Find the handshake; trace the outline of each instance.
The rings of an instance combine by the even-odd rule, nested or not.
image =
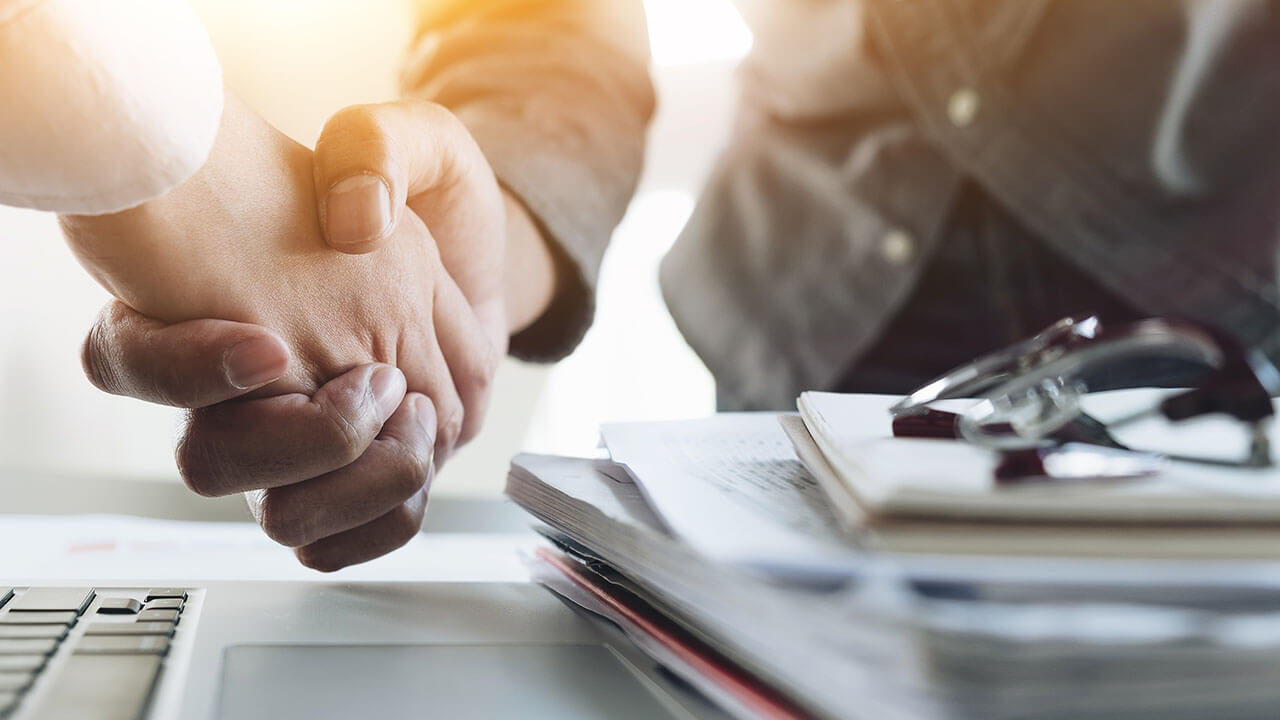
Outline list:
[[[180,472],[191,490],[209,497],[244,492],[254,517],[271,538],[293,549],[301,563],[325,572],[371,559],[405,544],[420,529],[434,469],[481,428],[493,376],[512,332],[532,322],[549,302],[555,282],[551,256],[528,215],[500,187],[476,143],[450,112],[419,100],[349,108],[329,119],[314,153],[294,143],[229,96],[217,141],[207,163],[190,181],[156,200],[112,216],[63,216],[62,227],[77,258],[117,299],[100,316],[84,344],[84,368],[95,385],[109,392],[189,409],[176,453]],[[508,281],[508,260],[525,265],[517,279]]]

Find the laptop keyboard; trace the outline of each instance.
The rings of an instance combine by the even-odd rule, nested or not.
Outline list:
[[[186,588],[127,589],[122,588],[0,587],[0,720],[138,720],[145,717],[173,638],[183,629],[182,615],[189,596]]]

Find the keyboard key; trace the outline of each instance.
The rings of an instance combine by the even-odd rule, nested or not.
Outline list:
[[[126,597],[120,598],[103,598],[98,607],[97,612],[103,614],[137,614],[143,607],[141,602],[134,598]]]
[[[75,623],[78,614],[73,611],[60,611],[58,612],[10,612],[0,617],[0,627],[7,625],[71,625]]]
[[[47,655],[52,653],[59,643],[57,638],[32,638],[30,639],[0,639],[0,655],[25,655],[40,654]]]
[[[174,625],[168,622],[145,622],[123,623],[117,622],[111,623],[103,622],[89,624],[85,632],[86,636],[91,635],[162,635],[168,637],[174,635]]]
[[[15,708],[20,697],[18,693],[14,692],[0,691],[0,718],[6,717],[8,712]]]
[[[182,600],[187,599],[188,595],[185,589],[177,588],[156,588],[149,591],[146,598],[148,602],[156,599],[171,598],[176,598]]]
[[[67,718],[92,718],[96,720],[138,720],[146,707],[158,674],[162,658],[158,655],[127,655],[119,656],[77,654],[72,656],[56,677],[42,703],[27,715],[28,720],[63,720]]]
[[[78,654],[108,654],[112,655],[135,654],[151,654],[162,655],[167,651],[169,644],[168,636],[154,635],[121,636],[95,635],[82,637],[75,647],[74,652]]]
[[[183,600],[176,598],[164,598],[148,601],[145,606],[146,610],[161,609],[167,609],[180,610],[183,606]]]
[[[94,598],[94,591],[90,588],[31,588],[11,602],[8,608],[11,613],[18,611],[26,612],[31,611],[73,611],[78,614],[84,611]]]
[[[47,638],[63,639],[69,631],[68,625],[0,625],[0,639]]]
[[[47,656],[43,655],[0,655],[0,672],[34,672],[42,668],[47,660]]]
[[[0,587],[0,608],[2,608],[9,599],[13,597],[14,593],[12,588],[8,587]]]
[[[165,609],[158,609],[154,610],[144,610],[139,613],[136,618],[138,622],[162,622],[177,623],[180,612],[179,610]]]
[[[30,686],[34,679],[34,675],[30,673],[16,673],[0,672],[0,692],[9,692],[20,693]]]

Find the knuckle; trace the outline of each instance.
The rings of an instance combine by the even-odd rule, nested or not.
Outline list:
[[[181,407],[194,407],[203,404],[196,401],[191,385],[192,375],[176,363],[165,363],[151,370],[149,378],[134,380],[135,387],[143,394],[158,402]]]
[[[317,152],[323,153],[353,145],[358,146],[362,152],[368,153],[379,149],[385,152],[387,132],[378,105],[352,105],[337,111],[325,124],[316,147]]]
[[[395,548],[401,547],[417,535],[421,528],[423,515],[420,511],[404,503],[387,516],[386,526],[388,539],[393,542]]]
[[[389,481],[395,497],[403,499],[410,498],[425,487],[430,473],[429,461],[430,453],[429,448],[421,452],[412,446],[401,444],[394,456],[394,464],[389,475]]]
[[[409,97],[402,101],[409,109],[430,121],[446,121],[454,119],[453,113],[444,106],[436,102],[426,98],[420,97]]]
[[[461,405],[457,403],[450,403],[439,416],[437,428],[437,445],[441,445],[446,448],[451,449],[455,447],[462,434],[464,422],[464,411]]]
[[[81,362],[84,373],[91,384],[99,390],[110,393],[114,393],[118,383],[113,370],[114,365],[108,359],[109,352],[106,338],[105,317],[105,312],[94,324],[90,329],[81,347]]]
[[[484,342],[477,349],[473,357],[473,361],[466,367],[463,382],[470,387],[471,391],[482,397],[489,393],[500,365],[500,356],[492,343]]]
[[[442,429],[443,437],[449,441],[451,446],[458,444],[465,444],[475,437],[480,430],[486,413],[491,381],[489,376],[477,373],[474,379],[462,387],[462,396],[464,400],[464,407],[459,417],[455,417],[459,427],[456,435],[448,434],[448,429]]]
[[[363,454],[366,433],[360,428],[359,418],[353,418],[345,406],[359,407],[359,403],[353,399],[351,403],[341,402],[321,402],[322,416],[324,420],[322,432],[327,438],[326,445],[334,455],[336,460],[345,466],[353,462]]]
[[[328,134],[329,131],[365,131],[375,128],[377,124],[376,106],[367,104],[354,104],[342,108],[332,114],[325,124],[323,134]]]
[[[277,493],[268,491],[263,494],[258,506],[257,517],[260,527],[269,538],[286,547],[297,547],[306,545],[311,539],[307,530],[297,515],[292,510],[288,502]]]
[[[432,133],[442,139],[453,150],[443,154],[440,160],[444,171],[443,176],[456,182],[465,175],[465,171],[474,165],[474,155],[480,155],[469,131],[462,122],[452,111],[437,103],[423,100],[425,104],[421,111]],[[464,156],[473,162],[459,162]]]
[[[455,135],[465,134],[462,123],[453,112],[444,106],[437,103],[428,101],[426,109],[427,116],[432,125],[440,129]]]
[[[462,443],[467,442],[477,434],[483,421],[500,361],[492,344],[487,341],[478,345],[467,363],[463,364],[458,382],[459,393],[464,405],[464,413],[461,431],[457,440]]]
[[[203,497],[217,497],[222,494],[219,489],[220,485],[217,481],[217,464],[207,444],[200,440],[198,432],[188,420],[188,425],[180,435],[175,451],[175,460],[179,473],[185,484],[191,491]]]
[[[408,101],[417,105],[414,109],[433,133],[447,140],[454,150],[473,163],[487,167],[483,154],[466,125],[451,109],[438,103],[422,98],[415,98]]]
[[[295,556],[302,565],[316,571],[324,573],[331,573],[343,568],[344,564],[339,562],[322,548],[312,545],[294,548]]]
[[[430,126],[438,131],[442,131],[455,137],[471,137],[460,119],[448,108],[436,102],[420,98],[415,100],[418,105],[418,110]]]
[[[499,371],[506,354],[505,348],[490,342],[484,344],[484,355],[486,378],[486,388],[491,386]]]
[[[474,407],[469,407],[464,414],[461,427],[458,435],[454,441],[455,446],[461,446],[467,444],[479,433],[487,411],[483,397],[476,397],[473,402]]]

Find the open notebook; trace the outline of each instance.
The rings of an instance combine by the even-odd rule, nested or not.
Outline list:
[[[1259,524],[1280,521],[1280,469],[1240,469],[1169,461],[1153,476],[1135,479],[1053,483],[1049,482],[998,486],[994,479],[996,456],[991,451],[961,441],[892,437],[889,409],[897,397],[807,392],[799,398],[800,418],[826,466],[809,458],[805,463],[815,475],[828,474],[827,492],[837,491],[832,502],[849,512],[855,504],[858,511],[871,516],[965,520],[1107,522],[1178,524]],[[1177,431],[1178,450],[1228,457],[1238,453],[1243,439],[1232,423],[1210,420]],[[1122,440],[1147,449],[1167,441],[1168,429],[1155,425],[1135,428]],[[1134,393],[1114,393],[1094,400],[1099,418],[1141,402]],[[795,441],[798,429],[793,422],[787,430]]]

